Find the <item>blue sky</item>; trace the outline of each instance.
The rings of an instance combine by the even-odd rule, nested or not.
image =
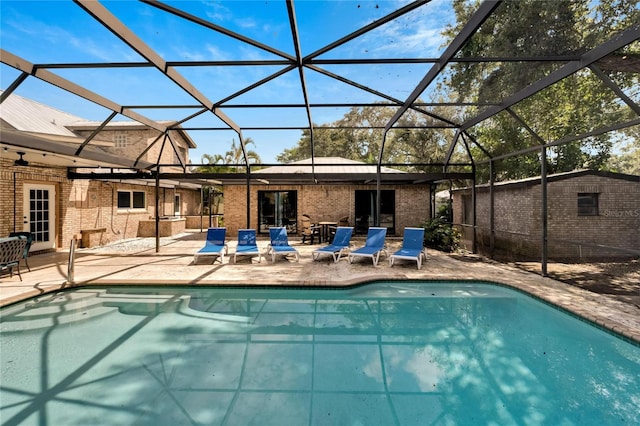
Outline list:
[[[142,58],[77,5],[69,1],[2,1],[0,5],[0,44],[3,49],[35,64],[86,62],[138,62]],[[280,59],[271,53],[186,21],[145,4],[129,1],[106,1],[102,4],[166,61],[213,60],[257,60]],[[449,0],[435,0],[415,11],[321,56],[326,59],[347,58],[385,58],[438,57],[442,52],[441,30],[454,19]],[[167,1],[168,4],[291,55],[294,51],[285,1],[258,1]],[[52,71],[121,105],[195,105],[195,101],[155,68],[85,69],[58,69]],[[303,55],[308,54],[405,5],[407,1],[296,1],[295,8]],[[233,67],[182,67],[177,70],[211,101],[216,102],[280,70],[280,66],[237,66]],[[432,65],[424,64],[408,66],[383,65],[362,67],[326,65],[325,69],[402,100],[406,98]],[[90,120],[102,121],[108,117],[109,111],[30,76],[18,89],[16,93]],[[310,102],[374,102],[382,99],[307,69],[305,73]],[[294,71],[230,101],[234,104],[302,102],[298,73]],[[307,126],[305,109],[246,110],[229,108],[222,110],[241,127],[267,125],[277,122],[281,125]],[[295,146],[301,134],[300,130],[290,131],[243,131],[243,136],[252,138],[264,163],[271,163],[286,148]],[[198,162],[202,154],[223,154],[237,137],[233,131],[189,132],[199,147],[190,153],[193,162]],[[193,113],[196,109],[138,109],[138,113],[157,120],[181,119]],[[312,110],[313,123],[320,124],[338,120],[347,110],[337,108]],[[208,113],[183,124],[190,127],[223,127],[222,123],[212,114]],[[0,81],[4,90],[20,73],[3,63],[0,67]]]

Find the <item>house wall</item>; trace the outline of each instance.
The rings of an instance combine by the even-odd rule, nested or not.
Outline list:
[[[585,174],[548,183],[547,195],[548,221],[548,253],[550,258],[565,259],[616,257],[629,257],[625,252],[604,248],[592,247],[585,244],[603,245],[632,250],[640,250],[640,180],[633,181],[594,174]],[[541,211],[542,197],[540,183],[524,185],[494,185],[494,212],[496,235],[495,246],[496,254],[536,259],[541,257],[542,216]],[[489,188],[478,188],[476,218],[478,227],[476,235],[479,251],[488,255],[490,232]],[[578,216],[577,193],[599,193],[599,216]],[[462,223],[463,196],[470,196],[470,190],[454,191],[454,223]],[[471,248],[472,228],[463,227],[463,242],[467,248]],[[559,240],[577,241],[583,244],[574,244]]]
[[[154,142],[160,133],[156,130],[147,128],[145,129],[130,129],[126,128],[118,129],[111,129],[107,128],[102,130],[96,138],[103,141],[114,142],[116,135],[127,134],[127,147],[121,147],[112,146],[106,147],[101,147],[108,152],[126,158],[136,158],[150,145]],[[156,163],[161,152],[159,164],[172,164],[176,163],[174,150],[168,140],[163,144],[163,138],[161,138],[139,159],[144,162]],[[171,136],[180,153],[180,157],[185,164],[188,164],[189,158],[187,144],[176,132],[172,132]],[[75,129],[74,133],[81,137],[88,137],[94,130],[79,130]],[[180,167],[164,167],[162,172],[181,171]]]
[[[122,239],[138,237],[139,221],[147,221],[155,217],[155,187],[90,180],[70,180],[66,178],[66,169],[37,164],[33,162],[27,167],[16,167],[11,160],[0,159],[0,203],[2,214],[0,218],[0,236],[5,236],[15,230],[22,230],[23,222],[23,184],[30,183],[55,184],[56,188],[56,207],[55,242],[56,248],[67,248],[74,237],[82,238],[82,230],[105,229],[92,235],[92,245],[104,244]],[[160,216],[173,216],[174,194],[180,193],[183,215],[194,215],[200,213],[200,193],[196,190],[165,188],[160,188],[159,205]],[[118,211],[117,206],[117,190],[145,191],[147,205],[145,209],[130,211]]]
[[[294,190],[298,192],[297,220],[300,224],[302,214],[309,214],[313,222],[328,221],[335,221],[344,216],[348,216],[350,225],[355,225],[355,190],[375,190],[376,186],[359,185],[256,185],[251,187],[250,198],[251,216],[250,228],[258,229],[258,191],[289,191]],[[400,185],[396,186],[382,186],[381,189],[395,189],[395,227],[397,235],[402,235],[404,227],[416,226],[426,219],[430,217],[430,200],[429,187],[420,185]],[[224,187],[224,200],[225,206],[224,223],[229,235],[237,235],[237,231],[246,227],[247,213],[246,207],[247,191],[246,186],[239,185]],[[299,226],[298,233],[302,232]]]

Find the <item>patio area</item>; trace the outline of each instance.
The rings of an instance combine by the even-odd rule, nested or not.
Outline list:
[[[0,307],[25,299],[68,288],[95,285],[275,286],[326,287],[340,287],[357,285],[376,280],[426,280],[437,281],[460,280],[490,281],[521,290],[615,332],[640,344],[640,308],[613,296],[595,293],[507,265],[473,257],[473,262],[465,261],[464,256],[455,256],[429,249],[427,260],[419,271],[414,262],[397,263],[391,268],[384,256],[376,268],[367,260],[358,260],[351,265],[344,257],[336,264],[328,257],[312,262],[311,252],[320,245],[303,245],[297,237],[289,240],[300,253],[300,261],[280,260],[272,263],[263,259],[261,263],[245,260],[233,265],[226,256],[224,263],[203,261],[193,265],[193,254],[203,245],[205,234],[198,231],[189,231],[172,237],[160,238],[160,251],[156,254],[154,238],[138,238],[98,248],[76,249],[72,283],[68,281],[69,256],[68,249],[29,257],[30,272],[22,265],[22,282],[15,273],[12,278],[7,274],[0,275]],[[388,249],[390,253],[400,247],[401,238],[387,238]],[[352,248],[364,245],[362,238],[357,237],[352,240]],[[232,237],[229,241],[229,254],[234,252],[236,243]],[[265,250],[268,240],[258,240],[258,246]]]

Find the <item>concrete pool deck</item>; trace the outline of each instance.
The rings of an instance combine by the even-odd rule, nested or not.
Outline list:
[[[291,237],[290,242],[300,253],[300,261],[278,259],[274,264],[263,258],[261,263],[245,261],[230,263],[232,256],[225,257],[224,264],[203,259],[194,266],[193,255],[203,245],[205,233],[188,232],[169,238],[162,238],[159,253],[155,249],[155,238],[142,238],[91,249],[77,249],[72,283],[68,279],[69,254],[66,250],[29,257],[30,272],[22,265],[22,282],[15,272],[12,278],[4,272],[0,277],[0,307],[33,297],[64,289],[93,285],[180,285],[201,286],[208,285],[245,286],[250,285],[316,287],[345,287],[377,280],[468,280],[494,282],[521,290],[617,333],[636,343],[640,343],[640,308],[610,296],[591,292],[548,278],[495,262],[487,261],[467,262],[455,259],[445,253],[429,250],[427,260],[419,271],[414,262],[398,262],[391,268],[384,256],[375,268],[369,259],[357,259],[350,265],[345,257],[335,264],[328,255],[317,262],[312,260],[311,252],[321,245],[302,245],[299,239]],[[401,238],[387,238],[389,253],[400,247]],[[363,246],[363,240],[354,237],[353,247]],[[235,240],[229,241],[229,255],[235,251]],[[268,240],[259,240],[258,245],[262,250],[266,248]]]

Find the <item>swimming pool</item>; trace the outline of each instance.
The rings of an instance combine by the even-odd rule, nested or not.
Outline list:
[[[345,290],[90,287],[41,297],[2,309],[0,336],[1,358],[0,418],[3,424],[77,425],[114,424],[301,425],[534,424],[640,424],[640,348],[509,288],[482,283],[382,282]]]

